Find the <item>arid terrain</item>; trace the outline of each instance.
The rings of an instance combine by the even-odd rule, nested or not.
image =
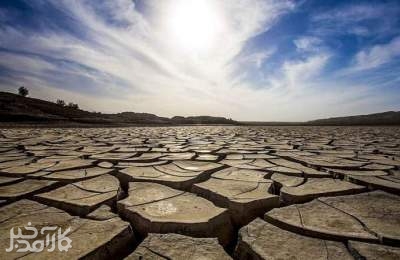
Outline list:
[[[2,249],[0,259],[186,259],[392,259],[400,259],[400,127],[320,127],[192,126],[175,127],[83,128],[0,129],[0,242]],[[70,227],[71,248],[66,252],[54,251],[28,252],[4,251],[10,244],[10,228],[23,227],[29,222],[34,227],[53,226]]]
[[[168,126],[191,125],[237,125],[258,126],[262,125],[267,126],[335,126],[340,125],[345,126],[350,125],[374,125],[372,126],[381,125],[385,126],[392,125],[400,126],[400,111],[390,111],[372,114],[329,118],[315,120],[302,122],[263,122],[237,121],[223,117],[209,116],[174,116],[170,118],[157,116],[153,114],[132,112],[131,111],[111,114],[106,114],[98,112],[91,112],[67,105],[63,104],[59,104],[41,99],[28,97],[0,91],[0,127],[71,127],[106,127],[147,126]]]

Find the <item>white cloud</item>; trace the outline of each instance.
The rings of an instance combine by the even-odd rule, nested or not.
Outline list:
[[[354,59],[354,65],[349,69],[352,71],[360,71],[364,70],[377,68],[396,59],[400,56],[400,37],[393,38],[393,40],[386,44],[375,45],[371,47],[364,49],[357,53]]]
[[[265,62],[276,52],[276,48],[271,48],[269,49],[257,52],[254,52],[250,54],[243,56],[245,57],[240,58],[239,62],[245,65],[255,66],[256,69],[260,69],[264,62]]]
[[[294,40],[294,43],[296,47],[299,51],[316,51],[320,50],[321,44],[322,44],[322,40],[320,38],[312,36],[304,36]]]
[[[308,82],[312,78],[318,76],[328,61],[330,56],[329,54],[325,53],[322,53],[307,57],[307,59],[298,61],[299,60],[284,62],[282,70],[284,73],[284,77],[286,86],[292,89],[297,87],[298,88]]]
[[[356,4],[335,9],[331,11],[324,13],[319,14],[314,17],[315,20],[335,20],[356,21],[360,21],[368,19],[380,18],[383,12],[387,10],[387,5],[366,4]]]
[[[0,88],[7,89],[11,86],[25,85],[30,88],[32,95],[50,100],[62,97],[66,100],[78,103],[82,108],[106,112],[132,111],[153,113],[163,116],[186,115],[213,115],[229,117],[240,120],[305,120],[326,114],[341,100],[359,97],[361,86],[350,87],[345,91],[319,77],[332,55],[322,47],[321,39],[309,36],[295,40],[295,44],[303,57],[292,57],[276,67],[277,75],[265,72],[265,86],[258,88],[241,73],[250,67],[254,72],[264,73],[261,69],[278,50],[273,45],[249,50],[247,44],[256,36],[272,27],[281,17],[295,8],[293,1],[271,0],[232,0],[211,1],[222,21],[214,40],[206,51],[188,51],[178,45],[165,26],[165,7],[171,4],[173,0],[145,0],[146,14],[140,13],[132,0],[104,1],[93,6],[90,1],[68,0],[48,0],[74,21],[82,37],[61,30],[53,31],[32,31],[18,27],[0,27],[0,47],[18,51],[13,53],[1,53],[0,65],[9,70],[19,70],[8,81],[0,80]],[[318,111],[315,107],[324,107],[325,102],[333,105],[325,111]],[[319,90],[321,85],[329,89]],[[23,52],[35,53],[29,56]]]
[[[315,14],[312,18],[313,23],[312,32],[319,35],[336,34],[352,34],[361,37],[373,36],[375,37],[379,36],[392,35],[399,32],[395,30],[399,19],[400,8],[395,2],[391,3],[389,2],[373,3],[365,2],[367,3],[347,4],[340,7],[324,12]]]
[[[127,102],[123,102],[118,106],[110,106],[109,111],[134,110],[146,111],[168,116],[179,114],[226,114],[222,107],[231,101],[225,97],[233,84],[232,72],[236,70],[239,64],[235,59],[242,50],[248,40],[269,28],[280,16],[295,6],[289,1],[266,1],[262,0],[218,1],[216,9],[224,20],[225,25],[218,35],[214,45],[205,53],[187,52],[177,47],[174,41],[162,25],[166,21],[154,19],[162,19],[163,6],[172,3],[172,0],[162,2],[153,0],[144,2],[151,10],[150,15],[145,17],[137,11],[132,1],[120,0],[100,4],[95,8],[83,1],[49,1],[73,19],[85,35],[85,40],[61,31],[48,31],[40,32],[19,30],[9,27],[3,28],[1,47],[36,53],[60,60],[69,60],[96,70],[132,85],[131,93],[124,92],[120,99],[129,100],[132,105],[126,106]],[[268,54],[264,53],[251,57],[259,67]],[[54,86],[59,83],[49,79],[45,86],[61,88],[65,86]],[[109,92],[115,92],[113,87],[99,84],[99,88],[105,88]],[[13,69],[16,65],[11,60],[7,67]],[[55,72],[62,69],[57,67],[51,70]],[[106,21],[104,11],[110,18]],[[188,92],[197,93],[189,96]],[[101,102],[94,102],[96,107]],[[188,109],[182,111],[182,106]],[[29,58],[25,58],[28,63]]]

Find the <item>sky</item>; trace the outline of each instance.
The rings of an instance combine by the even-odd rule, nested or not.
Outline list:
[[[330,117],[400,110],[400,1],[266,0],[112,0],[1,0],[0,5],[0,91],[15,92],[19,86],[28,87],[31,97],[53,101],[60,99],[76,103],[85,110],[109,113],[128,111],[153,113],[164,117],[205,115],[220,116],[246,121],[302,121]]]

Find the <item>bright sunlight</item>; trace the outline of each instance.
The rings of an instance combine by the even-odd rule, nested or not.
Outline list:
[[[216,40],[216,37],[222,25],[222,17],[215,5],[215,2],[208,0],[182,0],[178,1],[175,1],[169,6],[168,15],[167,27],[171,35],[179,46],[187,50],[201,52],[209,50],[213,45]]]

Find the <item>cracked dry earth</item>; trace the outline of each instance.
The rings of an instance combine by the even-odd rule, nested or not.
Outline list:
[[[391,127],[246,127],[193,126],[181,127],[65,129],[0,129],[0,259],[185,259],[390,259],[400,259],[400,128]],[[23,227],[29,222],[37,228],[47,225],[71,229],[72,248],[67,252],[5,252],[10,243],[10,228]]]

